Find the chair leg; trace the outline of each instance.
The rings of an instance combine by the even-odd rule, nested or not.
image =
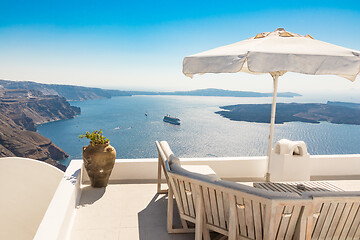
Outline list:
[[[237,222],[237,215],[236,204],[234,195],[230,194],[229,195],[229,208],[230,206],[229,213],[229,232],[228,239],[231,240],[236,240],[237,236],[237,226],[236,228]]]
[[[174,203],[173,196],[173,192],[172,187],[169,187],[168,192],[168,200],[167,217],[167,227],[168,233],[172,232],[173,228],[173,201]]]
[[[312,231],[313,219],[313,206],[303,206],[300,213],[300,218],[296,226],[294,239],[297,240],[311,240]]]
[[[205,215],[204,208],[201,191],[200,186],[196,185],[195,188],[196,189],[195,200],[196,201],[195,205],[196,211],[195,209],[196,214],[195,233],[195,240],[202,240],[204,231],[205,229],[204,222],[205,224],[204,217]],[[206,237],[208,236],[203,236]]]
[[[205,217],[204,215],[203,222],[203,239],[206,240],[211,240],[210,236],[210,232],[208,228],[206,226],[206,222]]]
[[[196,220],[195,227],[195,240],[202,240],[204,229],[204,224],[203,217],[204,211],[203,213],[203,209],[201,206],[199,207],[198,208]],[[198,204],[200,204],[199,202]]]

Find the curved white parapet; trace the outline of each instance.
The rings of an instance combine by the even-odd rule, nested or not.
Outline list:
[[[80,175],[82,164],[82,160],[72,160],[70,164],[67,168],[58,187],[50,204],[35,235],[34,240],[61,240],[68,239],[68,235],[72,227],[77,205],[81,194],[80,183]]]
[[[51,201],[61,179],[62,179],[64,172],[49,164],[37,160],[15,157],[7,157],[5,158],[0,158],[0,189],[1,193],[0,202],[0,239],[32,239],[34,236]]]

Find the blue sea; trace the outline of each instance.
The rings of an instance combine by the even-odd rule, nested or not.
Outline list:
[[[110,144],[115,147],[118,159],[133,158],[154,158],[158,156],[155,145],[155,140],[164,140],[168,141],[174,153],[180,157],[209,157],[264,156],[266,152],[269,132],[269,124],[234,121],[224,118],[215,113],[221,106],[245,103],[271,103],[271,98],[202,97],[186,96],[133,96],[129,97],[114,97],[110,99],[104,99],[70,103],[81,108],[81,114],[73,119],[59,121],[38,125],[38,132],[52,140],[57,145],[70,155],[67,159],[59,161],[67,166],[71,159],[82,159],[82,147],[88,145],[88,139],[79,139],[79,135],[89,131],[102,129],[105,136],[110,139]],[[296,141],[301,140],[307,144],[308,150],[312,155],[325,154],[351,154],[360,153],[360,125],[345,125],[323,122],[319,124],[296,122],[275,125],[275,142],[283,138]],[[315,99],[302,97],[294,98],[278,98],[278,102],[325,102],[332,99]],[[165,114],[180,118],[181,126],[172,125],[161,120]]]

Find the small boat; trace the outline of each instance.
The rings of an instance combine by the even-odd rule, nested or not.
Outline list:
[[[148,113],[146,111],[145,116],[148,116]]]
[[[169,116],[171,115],[166,115],[165,117],[164,115],[163,121],[168,123],[176,125],[180,125],[180,119],[173,117]]]

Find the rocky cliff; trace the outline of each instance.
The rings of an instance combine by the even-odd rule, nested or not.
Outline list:
[[[54,161],[68,157],[68,155],[54,144],[47,138],[35,132],[37,124],[64,119],[72,118],[80,113],[80,108],[71,106],[64,97],[54,96],[47,96],[38,91],[32,90],[3,90],[0,90],[0,157],[11,156],[25,157],[44,161],[63,169],[65,167]]]

